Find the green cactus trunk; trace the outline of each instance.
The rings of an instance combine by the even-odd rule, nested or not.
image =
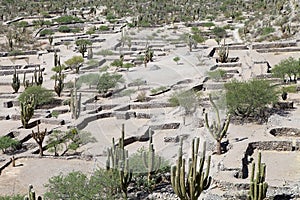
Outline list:
[[[227,133],[231,117],[230,114],[227,115],[226,120],[222,125],[221,122],[218,106],[217,108],[216,104],[213,101],[211,95],[209,95],[209,99],[214,109],[216,114],[217,120],[213,120],[213,122],[210,126],[209,124],[208,115],[209,114],[205,113],[205,125],[208,130],[213,137],[216,141],[217,143],[216,150],[218,155],[220,155],[222,152],[221,146],[221,142],[223,138]]]
[[[112,147],[107,149],[108,153],[108,157],[106,162],[106,166],[107,170],[111,170],[119,175],[120,185],[121,189],[124,194],[125,199],[127,199],[127,190],[130,182],[131,182],[133,173],[129,166],[128,153],[128,151],[124,148],[125,128],[124,124],[122,124],[122,129],[121,138],[119,138],[119,143],[115,145],[115,141],[113,137],[112,142]]]
[[[28,123],[29,121],[32,117],[34,113],[35,102],[33,101],[35,101],[33,97],[28,98],[30,99],[25,99],[24,102],[20,102],[21,112],[21,120],[22,124],[25,129],[28,128]]]
[[[40,196],[39,195],[36,199],[36,194],[34,190],[33,191],[33,187],[30,183],[28,193],[24,198],[24,200],[42,200],[42,197]]]
[[[149,141],[149,147],[148,152],[143,152],[142,157],[143,157],[143,161],[144,165],[148,172],[148,182],[150,185],[153,178],[153,174],[154,174],[159,170],[161,163],[161,157],[159,157],[155,156],[155,150],[153,145],[153,141],[152,132],[150,128],[148,129]]]
[[[78,119],[80,115],[81,105],[81,93],[78,94],[80,95],[77,95],[76,80],[75,78],[73,90],[71,92],[71,102],[70,102],[72,117],[74,119]]]
[[[18,91],[20,87],[20,80],[16,71],[16,68],[14,71],[12,82],[12,84],[11,84],[14,91],[14,93],[18,93]]]
[[[59,72],[56,73],[55,78],[55,82],[54,89],[56,93],[58,96],[59,98],[61,95],[62,90],[63,92],[64,84],[64,74],[62,74],[62,70],[61,65],[59,65],[60,69],[59,68]]]

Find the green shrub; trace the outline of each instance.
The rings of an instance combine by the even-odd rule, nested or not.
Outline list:
[[[18,195],[8,196],[0,196],[0,200],[24,200],[24,195],[22,195],[16,194]]]
[[[157,92],[161,92],[167,89],[167,87],[165,86],[161,86],[157,88],[151,89],[151,93],[154,94],[159,93]]]
[[[171,105],[172,106],[177,107],[175,106],[180,106],[183,108],[184,108],[186,114],[190,114],[194,112],[196,109],[198,105],[198,101],[199,97],[198,94],[193,91],[189,90],[184,91],[174,92],[168,100]]]
[[[59,112],[55,110],[51,112],[51,116],[57,118],[59,114]]]
[[[66,175],[61,174],[57,176],[51,177],[46,185],[47,191],[44,196],[47,200],[68,199],[89,199],[110,200],[114,199],[112,192],[117,186],[118,181],[117,176],[103,169],[99,169],[90,176],[78,171],[72,172]]]
[[[207,72],[208,76],[212,79],[216,81],[218,81],[223,78],[226,77],[226,71],[221,69],[217,69],[219,70],[211,71]]]
[[[291,86],[286,86],[282,88],[282,92],[293,93],[297,93],[298,92],[297,89],[297,85],[289,85]]]
[[[3,136],[1,137],[0,138],[0,148],[4,154],[5,153],[6,153],[9,148],[16,149],[16,148],[20,143],[20,142],[16,140],[11,138],[12,137],[7,136]]]
[[[24,102],[26,98],[30,98],[30,96],[33,96],[35,100],[35,107],[47,104],[53,101],[54,98],[52,97],[54,96],[52,92],[48,90],[47,89],[40,86],[31,86],[27,88],[26,88],[19,97],[18,99],[20,102]]]
[[[105,25],[101,25],[99,28],[100,31],[109,31],[109,27]]]
[[[49,29],[45,29],[40,32],[40,36],[42,37],[50,35],[53,35],[54,34],[53,30]]]
[[[275,30],[273,27],[265,27],[261,29],[259,29],[260,34],[263,35],[267,35],[276,31]]]
[[[101,55],[105,57],[106,56],[113,55],[114,54],[113,51],[106,49],[102,49],[104,50],[99,50],[101,51],[94,53],[97,55]]]
[[[122,75],[120,74],[110,74],[106,72],[100,76],[98,81],[97,88],[100,94],[101,93],[106,93],[108,90],[113,88],[116,87],[119,82],[123,82]]]
[[[67,26],[60,26],[58,29],[58,31],[63,33],[67,33],[71,32],[71,28]]]
[[[89,85],[89,87],[93,86],[97,86],[99,79],[100,75],[99,74],[91,73],[89,74],[85,74],[79,77],[79,78],[76,83],[76,85],[77,83],[79,87],[84,83],[88,85]]]
[[[204,28],[205,27],[209,27],[208,28],[216,25],[212,22],[207,22],[203,23]]]

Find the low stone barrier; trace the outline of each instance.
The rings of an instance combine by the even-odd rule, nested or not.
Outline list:
[[[62,119],[47,118],[42,118],[40,119],[41,123],[42,123],[54,125],[64,125],[65,123],[66,122]]]
[[[130,104],[130,109],[134,110],[135,109],[146,109],[157,108],[172,107],[170,103],[160,102],[162,103],[154,102],[140,102],[138,103]]]
[[[276,42],[264,43],[260,43],[254,44],[252,45],[252,49],[261,49],[278,48],[293,47],[297,46],[297,43],[294,41],[290,41],[292,42]]]
[[[296,52],[300,51],[300,48],[295,47],[291,48],[287,48],[288,47],[284,48],[278,48],[262,49],[257,49],[256,51],[259,53],[263,53],[278,52]]]
[[[300,135],[300,130],[297,128],[279,127],[281,128],[275,128],[270,130],[270,134],[276,137],[282,137],[280,136],[291,137],[299,137]]]
[[[221,67],[222,68],[229,68],[238,67],[242,67],[242,63],[236,62],[232,62],[234,63],[219,63],[210,68],[210,70],[214,70]]]

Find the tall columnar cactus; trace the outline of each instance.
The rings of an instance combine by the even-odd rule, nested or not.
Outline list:
[[[76,81],[76,77],[74,81],[74,86],[72,91],[71,92],[71,97],[70,106],[73,120],[74,119],[78,119],[80,115],[81,105],[81,94],[80,92],[78,96],[77,94]]]
[[[148,152],[143,152],[142,157],[143,155],[143,161],[144,165],[148,172],[148,183],[150,183],[152,179],[153,174],[154,174],[159,170],[161,163],[161,157],[159,157],[155,156],[155,150],[153,144],[152,132],[150,128],[149,128],[148,132],[149,136],[149,147]]]
[[[192,47],[194,42],[192,37],[190,34],[188,37],[188,41],[189,51],[192,52]]]
[[[38,78],[36,83],[38,84],[36,85],[42,85],[43,81],[43,76],[42,71],[39,65],[38,76]]]
[[[58,56],[56,50],[54,52],[54,65],[55,67],[58,66]]]
[[[35,67],[34,76],[34,78],[35,84],[39,86],[40,85],[42,85],[43,81],[42,69],[41,71],[40,67],[40,65],[38,71]]]
[[[15,68],[12,81],[12,85],[11,83],[13,89],[15,93],[17,93],[20,87],[20,80],[18,75],[16,71],[16,70]]]
[[[33,191],[33,187],[30,183],[29,188],[28,194],[24,197],[24,200],[42,200],[42,197],[40,196],[39,195],[36,199],[36,195],[34,189]]]
[[[64,87],[64,74],[62,74],[62,71],[61,67],[62,69],[61,65],[59,65],[60,69],[58,70],[60,71],[56,72],[55,78],[55,82],[54,89],[56,93],[58,96],[59,98],[61,95],[61,93]]]
[[[23,85],[25,89],[33,85],[33,76],[32,79],[31,84],[29,80],[26,80],[26,72],[24,72],[23,81]]]
[[[28,127],[28,123],[29,121],[32,117],[34,113],[35,103],[35,101],[34,97],[31,96],[31,97],[25,99],[24,102],[20,102],[21,112],[21,121],[24,128],[26,128]]]
[[[248,197],[249,200],[264,200],[262,199],[266,198],[267,188],[268,190],[268,185],[265,181],[266,171],[266,167],[265,163],[261,163],[261,152],[259,152],[258,159],[257,170],[256,177],[254,177],[255,171],[255,164],[253,161],[252,168],[252,172],[250,182],[250,189]]]
[[[213,120],[213,122],[210,126],[209,124],[208,115],[209,114],[205,113],[205,124],[210,133],[217,142],[217,148],[216,146],[217,152],[218,156],[219,155],[222,153],[221,148],[221,142],[222,138],[226,135],[229,125],[230,121],[230,114],[227,115],[226,120],[226,121],[221,124],[220,116],[219,114],[219,110],[215,103],[213,101],[211,95],[209,95],[209,99],[216,113],[217,121],[215,120]]]
[[[43,149],[42,144],[47,133],[47,128],[45,128],[45,131],[40,131],[39,126],[38,124],[37,131],[38,132],[34,132],[32,129],[32,136],[33,138],[37,143],[39,147],[39,154],[42,158],[43,154]]]
[[[116,146],[114,138],[112,140],[112,147],[108,149],[108,157],[106,162],[106,166],[107,170],[113,170],[114,173],[118,172],[120,180],[120,187],[124,194],[126,199],[127,199],[127,189],[130,182],[132,178],[132,171],[129,167],[128,152],[129,151],[125,150],[124,145],[125,131],[124,124],[122,124],[122,134],[120,139],[119,137],[119,142]]]
[[[181,200],[197,200],[203,191],[208,189],[210,185],[212,179],[209,175],[211,157],[209,155],[207,162],[207,167],[205,171],[204,166],[205,158],[206,150],[205,152],[206,144],[204,141],[201,157],[200,155],[200,161],[198,162],[199,138],[194,138],[192,144],[192,154],[189,160],[188,165],[188,173],[186,173],[186,161],[183,157],[182,146],[182,138],[178,155],[177,165],[171,167],[171,183],[174,191]]]
[[[226,63],[228,62],[229,50],[228,46],[225,46],[225,44],[223,45],[221,45],[218,52],[219,57],[218,61],[222,63]]]

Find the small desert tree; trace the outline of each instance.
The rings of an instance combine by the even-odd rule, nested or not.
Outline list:
[[[274,67],[271,71],[273,76],[278,78],[282,78],[284,81],[286,77],[288,77],[290,82],[292,81],[296,82],[298,77],[300,73],[300,59],[298,60],[292,57],[289,57],[289,58],[282,60],[281,60],[279,64],[274,66]]]
[[[79,73],[79,70],[84,61],[83,57],[81,56],[73,56],[73,57],[69,59],[66,61],[65,62],[65,63],[69,68],[74,69],[75,67],[75,72],[78,73]]]
[[[44,130],[46,131],[40,131],[39,126],[38,124],[37,132],[34,132],[32,129],[32,134],[31,134],[34,140],[35,140],[39,147],[39,154],[42,158],[43,154],[43,149],[42,145],[45,137],[47,133],[47,129]]]
[[[249,81],[240,81],[234,80],[230,82],[225,84],[226,94],[226,103],[230,113],[235,116],[239,116],[243,118],[256,117],[261,118],[259,119],[264,119],[267,106],[276,103],[278,100],[278,91],[276,91],[275,87],[270,84],[267,80],[254,79]]]
[[[88,40],[82,39],[78,40],[75,42],[75,43],[78,48],[78,50],[82,55],[83,58],[86,51],[87,51],[87,47],[88,45],[92,45],[92,42]]]
[[[185,114],[189,115],[195,112],[198,105],[198,94],[197,94],[192,90],[185,90],[187,91],[182,91],[173,93],[171,97],[170,97],[168,101],[170,102],[172,106],[180,106],[185,109]]]
[[[31,86],[24,90],[21,95],[20,95],[18,99],[20,102],[24,102],[31,97],[35,98],[34,99],[34,108],[38,107],[36,106],[41,106],[49,103],[52,102],[53,98],[53,93],[45,88],[40,86]]]
[[[123,81],[122,77],[123,76],[119,74],[115,74],[103,73],[99,78],[99,79],[98,83],[97,88],[100,94],[101,93],[107,93],[109,89],[111,89],[117,86],[117,84]]]

